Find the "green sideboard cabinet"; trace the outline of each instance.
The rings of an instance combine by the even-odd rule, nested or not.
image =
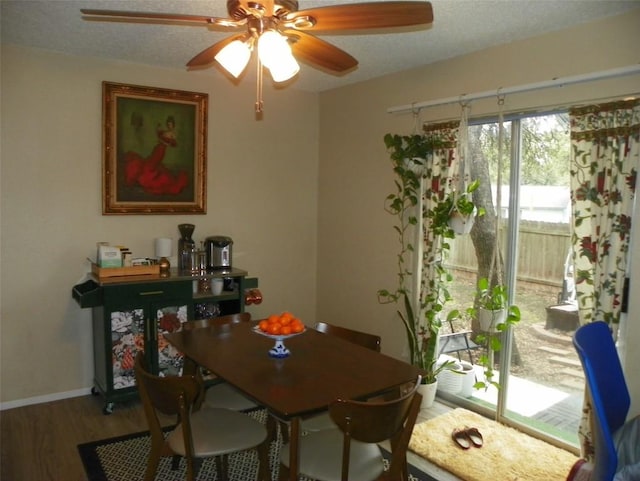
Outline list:
[[[81,307],[92,307],[94,363],[94,383],[91,393],[105,397],[104,414],[112,414],[115,404],[138,396],[133,368],[135,356],[139,350],[144,350],[148,364],[154,373],[162,376],[179,374],[182,366],[182,355],[165,340],[163,334],[179,330],[185,321],[244,311],[245,289],[257,287],[257,278],[247,278],[247,272],[238,268],[195,275],[181,275],[173,269],[168,276],[153,275],[98,278],[94,276],[87,282],[74,286],[72,294]],[[218,296],[203,288],[213,277],[224,277],[225,290]]]

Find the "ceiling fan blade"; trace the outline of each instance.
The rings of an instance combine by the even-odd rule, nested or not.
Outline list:
[[[235,40],[245,40],[248,34],[240,34],[238,35],[230,36],[212,45],[199,53],[187,63],[187,67],[200,67],[208,65],[215,61],[215,56],[227,45]]]
[[[364,3],[339,5],[314,8],[290,13],[284,17],[283,23],[286,28],[294,28],[300,30],[326,31],[370,29],[419,25],[425,25],[433,22],[433,10],[430,2],[424,1],[389,1],[377,3],[372,2]]]
[[[81,14],[91,17],[104,17],[105,20],[138,21],[177,22],[188,22],[233,27],[240,26],[246,23],[246,20],[236,21],[232,19],[198,15],[179,14],[130,11],[104,10],[96,9],[81,9]]]
[[[290,40],[292,51],[294,56],[301,59],[332,71],[340,73],[348,71],[358,65],[358,61],[346,52],[331,44],[312,35],[296,30],[287,30],[283,32]]]

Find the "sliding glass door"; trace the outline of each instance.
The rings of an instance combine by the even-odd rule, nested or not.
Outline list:
[[[486,214],[477,218],[471,234],[455,237],[447,263],[454,274],[451,308],[462,310],[474,305],[476,286],[479,278],[490,278],[507,286],[510,302],[518,306],[521,313],[521,321],[502,336],[502,350],[489,357],[499,389],[495,387],[451,394],[457,403],[481,410],[493,411],[503,420],[565,445],[577,446],[577,431],[582,405],[583,377],[570,338],[578,324],[570,256],[569,125],[566,113],[508,118],[501,134],[499,122],[492,121],[479,123],[469,126],[469,153],[472,177],[479,179],[482,186],[474,193],[474,201],[485,208]],[[471,337],[480,347],[449,354],[474,362],[477,380],[483,380],[485,371],[479,366],[483,350],[482,331],[476,316],[467,316],[447,328],[472,331]]]

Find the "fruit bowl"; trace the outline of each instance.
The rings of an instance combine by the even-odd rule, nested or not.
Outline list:
[[[261,335],[274,340],[276,344],[269,351],[269,356],[276,358],[284,358],[288,357],[291,353],[289,349],[285,346],[283,341],[301,334],[305,332],[306,328],[302,332],[293,333],[285,335],[273,335],[263,331],[257,326],[251,328],[254,332]]]

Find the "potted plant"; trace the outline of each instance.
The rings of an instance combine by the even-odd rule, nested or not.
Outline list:
[[[470,233],[477,215],[482,216],[485,212],[484,208],[478,209],[472,199],[472,193],[479,187],[479,181],[476,180],[468,186],[464,192],[460,193],[453,192],[452,205],[449,220],[449,225],[455,233],[461,235]]]
[[[484,380],[479,381],[473,386],[477,389],[487,389],[492,385],[500,389],[499,383],[494,381],[493,360],[494,353],[501,351],[502,347],[502,335],[507,329],[520,321],[521,313],[517,305],[509,305],[507,288],[502,284],[490,285],[488,278],[479,278],[477,285],[476,297],[477,317],[482,331],[476,338],[476,342],[484,346],[485,352],[479,357],[479,364],[483,366],[484,374]]]
[[[473,226],[476,215],[482,215],[486,212],[484,208],[478,209],[472,199],[472,194],[479,186],[479,181],[477,179],[467,186],[464,192],[460,193],[454,190],[447,195],[430,210],[427,214],[431,221],[431,227],[439,234],[446,238],[453,238],[457,235],[468,234]]]
[[[423,397],[422,407],[430,407],[434,400],[437,389],[438,376],[445,371],[458,368],[456,361],[450,360],[438,364],[437,348],[439,332],[442,324],[438,315],[431,311],[419,317],[415,315],[407,294],[402,295],[404,306],[404,312],[398,310],[397,312],[404,325],[407,336],[410,352],[410,362],[420,368],[423,372],[420,392]],[[385,291],[378,293],[384,295]]]
[[[476,297],[477,315],[481,330],[484,332],[498,332],[498,326],[505,322],[507,315],[507,291],[505,285],[497,284],[491,287],[488,278],[480,278],[477,283]]]
[[[397,256],[398,278],[397,287],[392,291],[384,289],[378,291],[378,298],[380,303],[395,303],[401,306],[397,311],[406,332],[410,355],[410,362],[420,368],[423,373],[423,384],[431,386],[432,394],[423,394],[423,406],[433,402],[438,374],[445,370],[456,367],[454,361],[437,364],[437,347],[439,331],[442,324],[440,317],[444,303],[451,299],[445,284],[452,279],[438,260],[435,264],[437,279],[426,281],[422,279],[416,292],[410,288],[409,283],[412,278],[412,272],[407,269],[415,251],[412,241],[415,226],[418,225],[418,215],[429,217],[426,212],[419,212],[418,204],[421,193],[421,177],[434,150],[439,144],[437,139],[419,135],[403,136],[387,134],[384,139],[389,152],[396,178],[395,183],[396,191],[386,197],[385,210],[398,218],[394,228],[397,232],[400,249]],[[442,251],[435,254],[440,261]]]

